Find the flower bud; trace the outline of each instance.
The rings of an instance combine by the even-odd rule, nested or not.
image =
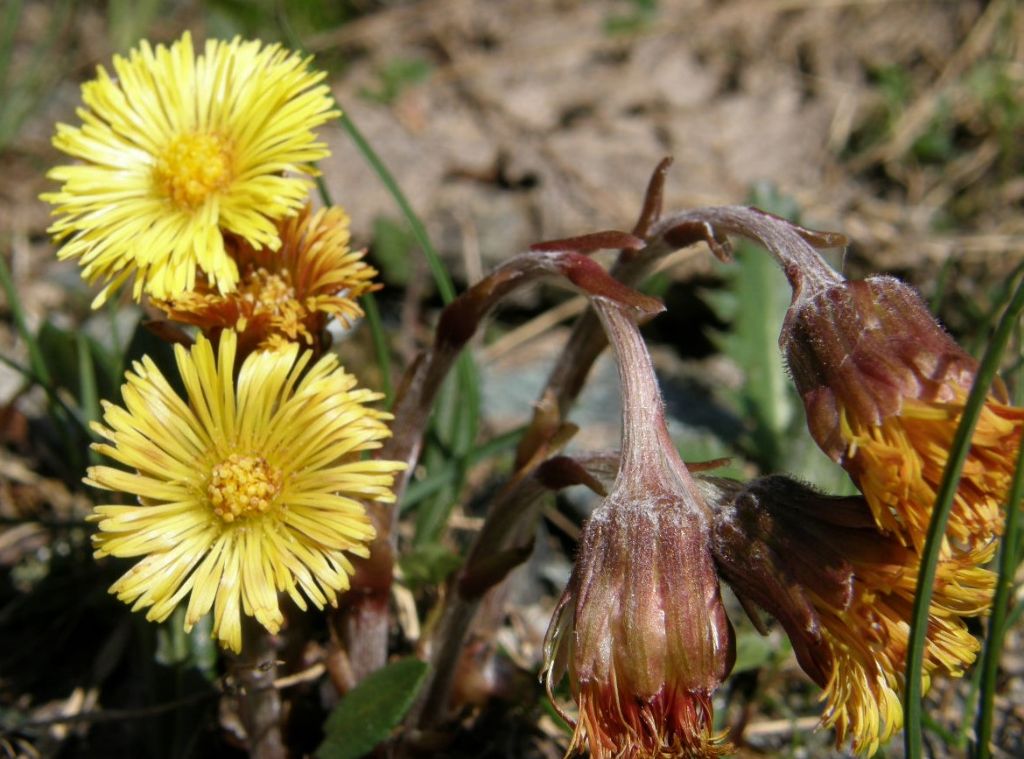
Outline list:
[[[618,355],[623,395],[623,454],[616,482],[585,526],[571,579],[558,605],[545,642],[545,673],[549,692],[566,671],[579,714],[569,753],[588,747],[592,757],[719,756],[729,749],[712,731],[712,692],[732,668],[735,654],[732,631],[723,606],[710,549],[710,514],[668,437],[659,394],[650,361],[635,325],[612,304],[594,303]]]
[[[880,528],[921,550],[952,441],[978,365],[936,322],[915,290],[891,277],[880,276],[852,282],[835,277],[831,283],[813,288],[802,288],[799,273],[790,272],[795,294],[779,341],[806,409],[811,434],[824,451],[847,470],[864,495]],[[947,535],[957,546],[981,546],[1001,531],[1001,512],[1011,479],[1024,422],[1024,409],[1009,406],[1004,387],[998,381],[989,395],[975,432],[949,522]]]
[[[860,497],[831,497],[820,494],[800,483],[778,475],[743,483],[717,478],[699,480],[707,501],[714,510],[712,550],[720,573],[748,608],[757,605],[776,617],[790,638],[800,666],[824,691],[823,725],[835,728],[837,744],[849,738],[856,753],[872,754],[902,726],[903,677],[912,609],[920,562],[917,552],[878,532],[866,501]],[[980,567],[992,557],[992,545],[974,553],[962,552],[940,561],[930,608],[924,660],[924,688],[934,675],[960,676],[973,661],[980,646],[968,631],[962,618],[983,614],[990,604],[996,576]]]

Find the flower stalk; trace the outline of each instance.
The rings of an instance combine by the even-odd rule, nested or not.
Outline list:
[[[273,636],[249,617],[243,623],[243,645],[244,653],[233,656],[231,660],[231,673],[236,688],[240,715],[246,732],[249,754],[254,759],[284,759],[288,754],[282,738],[283,707],[280,695],[274,683],[277,676],[277,653]]]
[[[554,275],[585,292],[602,295],[640,313],[658,313],[663,307],[660,302],[636,292],[618,282],[587,256],[573,250],[563,249],[531,252],[513,258],[455,299],[441,314],[433,347],[414,362],[401,383],[394,407],[393,435],[382,447],[380,457],[408,462],[412,468],[418,459],[431,409],[443,381],[459,354],[491,310],[508,294],[542,277]],[[358,600],[344,610],[345,618],[339,622],[347,645],[357,645],[375,653],[353,663],[358,680],[384,663],[387,641],[387,626],[374,618],[374,608],[386,615],[392,571],[389,561],[377,561],[372,567],[362,562],[371,590],[363,601]],[[397,540],[393,508],[372,504],[370,513],[378,534],[370,548],[371,555],[393,557]],[[612,238],[601,237],[600,242],[641,247],[643,241],[616,232]],[[395,479],[396,500],[400,498],[412,472],[408,470]],[[518,481],[525,482],[542,459],[538,458],[527,468],[519,467]],[[501,546],[488,546],[489,550],[502,551],[511,547],[503,541],[519,533],[514,531],[500,537]],[[525,502],[514,492],[508,500],[513,503]],[[472,619],[471,612],[457,614],[459,618]],[[461,624],[458,628],[464,636],[467,627]],[[426,692],[433,687],[428,679]],[[443,699],[438,708],[447,708]]]

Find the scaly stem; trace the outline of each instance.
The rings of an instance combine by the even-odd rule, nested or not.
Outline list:
[[[231,668],[234,679],[238,687],[240,714],[247,733],[249,753],[254,759],[284,759],[287,755],[281,735],[282,709],[280,695],[274,684],[277,671],[276,663],[277,653],[270,634],[250,616],[243,616],[243,653],[233,659]]]

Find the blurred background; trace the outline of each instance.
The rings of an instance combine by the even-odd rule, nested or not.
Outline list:
[[[167,625],[155,629],[105,595],[105,588],[124,567],[91,562],[83,517],[91,503],[79,481],[87,457],[83,443],[42,420],[45,398],[15,367],[33,360],[18,324],[38,336],[54,375],[83,408],[116,396],[124,361],[148,346],[137,307],[125,301],[97,314],[75,264],[56,262],[41,192],[55,189],[45,171],[64,160],[49,144],[57,121],[74,122],[80,83],[142,39],[170,43],[188,29],[196,38],[244,36],[304,47],[328,73],[338,102],[379,153],[418,212],[460,289],[535,241],[633,225],[649,175],[662,156],[674,156],[666,190],[665,210],[751,202],[812,227],[844,232],[852,243],[832,259],[849,277],[886,271],[912,282],[966,348],[977,354],[1024,258],[1024,15],[1013,0],[930,2],[871,0],[427,0],[396,2],[310,0],[175,2],[168,0],[4,0],[0,25],[0,247],[21,306],[0,305],[0,461],[0,751],[10,755],[222,755],[231,744],[231,713],[215,698],[216,651]],[[681,253],[647,285],[670,309],[646,329],[673,416],[673,433],[688,459],[733,456],[733,472],[792,471],[837,493],[849,486],[804,436],[793,396],[750,379],[783,376],[774,343],[789,291],[765,255],[741,248],[739,268],[719,265],[702,247]],[[349,209],[356,246],[367,246],[386,286],[379,298],[400,368],[429,340],[439,302],[422,256],[385,187],[340,125],[322,129],[333,155],[320,166],[333,200]],[[517,617],[502,621],[501,644],[530,696],[515,715],[478,705],[459,756],[558,756],[559,735],[531,680],[544,627],[572,555],[572,531],[590,508],[586,497],[569,494],[548,510],[550,534],[516,591]],[[474,352],[481,380],[484,440],[521,427],[582,300],[556,288],[539,288],[507,305]],[[816,693],[798,673],[782,642],[740,632],[741,664],[722,710],[731,725],[746,725],[750,754],[824,756],[828,737],[813,733]],[[600,363],[578,413],[578,448],[615,446],[618,421],[614,365]],[[1023,661],[1010,639],[1000,721],[1002,744],[1012,756],[1024,725]],[[960,683],[932,695],[937,754],[959,755],[966,730]],[[369,344],[358,332],[339,347],[349,367],[371,385],[379,383]],[[292,716],[310,735],[294,744],[298,753],[316,748],[321,712]],[[423,562],[406,568],[436,581],[442,563],[425,548]],[[473,530],[476,504],[457,505],[454,532]],[[118,358],[92,382],[82,381],[105,350]],[[437,529],[432,538],[454,556],[463,539]],[[459,501],[459,493],[421,487],[418,497]],[[470,477],[486,486],[503,459]],[[524,733],[515,739],[494,726],[512,724]]]

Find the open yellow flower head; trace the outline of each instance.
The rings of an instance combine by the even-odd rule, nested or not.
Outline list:
[[[311,355],[295,345],[249,355],[236,375],[236,336],[224,331],[217,350],[202,336],[190,350],[176,345],[176,361],[187,397],[180,397],[148,357],[135,364],[122,389],[124,406],[104,404],[104,422],[94,428],[107,441],[94,448],[127,468],[91,467],[87,484],[136,496],[139,505],[99,505],[90,518],[99,528],[93,539],[96,556],[141,558],[110,590],[153,621],[163,621],[187,596],[186,631],[213,608],[213,635],[231,650],[241,650],[241,614],[252,616],[272,633],[284,622],[277,593],[285,592],[304,610],[307,598],[317,608],[336,604],[336,594],[348,588],[352,566],[346,554],[365,556],[374,532],[361,500],[392,501],[392,479],[403,463],[361,459],[361,452],[377,448],[389,432],[384,422],[389,416],[365,406],[380,395],[360,388],[330,354],[309,367]]]
[[[333,316],[347,326],[364,314],[355,299],[380,287],[372,282],[378,272],[363,260],[365,250],[352,251],[349,247],[349,217],[341,207],[313,211],[308,204],[298,215],[278,222],[278,233],[283,245],[278,251],[257,248],[238,238],[229,238],[228,250],[240,270],[240,280],[234,292],[222,293],[205,278],[200,278],[195,289],[170,299],[153,301],[173,320],[197,326],[211,337],[226,329],[238,331],[242,354],[254,349],[268,349],[285,342],[301,342],[310,347],[315,345],[329,318]]]
[[[818,288],[796,286],[780,343],[806,408],[810,432],[822,449],[850,473],[882,529],[921,550],[949,452],[978,363],[949,337],[910,287],[890,277],[877,276],[861,281],[842,280],[833,274],[834,281]],[[946,532],[953,547],[984,546],[1002,531],[1002,515],[1024,426],[1024,409],[1009,405],[1003,385],[997,381],[986,402],[974,434]]]
[[[837,744],[849,740],[857,753],[871,755],[902,726],[903,676],[920,558],[914,550],[879,532],[869,507],[862,497],[827,497],[783,476],[770,476],[744,484],[715,478],[702,480],[707,502],[714,505],[713,552],[720,571],[749,609],[757,604],[775,617],[790,637],[800,666],[824,691],[823,726],[835,728]],[[975,553],[960,552],[940,561],[929,616],[924,659],[925,690],[934,675],[961,676],[975,658],[980,645],[968,631],[963,618],[982,615],[990,605],[996,576],[981,566],[992,557],[994,543]]]
[[[302,209],[311,185],[312,163],[328,155],[312,130],[338,114],[322,72],[310,71],[306,60],[276,44],[267,46],[258,41],[209,41],[197,57],[188,33],[169,47],[143,42],[126,57],[113,57],[114,77],[100,65],[95,79],[82,85],[83,107],[77,110],[82,126],[58,125],[54,145],[81,163],[54,167],[47,176],[62,183],[61,190],[43,195],[59,218],[49,230],[62,245],[60,258],[80,260],[86,280],[109,282],[93,304],[100,305],[110,291],[134,276],[133,294],[168,298],[193,288],[200,270],[219,291],[231,291],[239,277],[235,263],[225,252],[223,232],[234,233],[256,247],[279,248],[280,240],[275,222]]]

